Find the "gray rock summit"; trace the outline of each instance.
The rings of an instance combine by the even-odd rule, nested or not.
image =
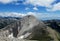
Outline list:
[[[25,35],[25,38],[29,36],[28,35],[32,34],[32,31],[34,34],[36,29],[39,30],[42,28],[46,28],[45,24],[42,22],[37,20],[34,16],[31,15],[23,17],[23,19],[21,19],[20,23],[21,21],[21,29],[18,34],[17,37],[22,36],[20,35]],[[39,25],[41,27],[35,27]],[[35,32],[38,34],[40,33]]]
[[[11,24],[7,26],[2,29],[0,29],[0,36],[2,37],[15,38],[20,39],[24,39],[35,40],[48,41],[58,41],[57,37],[56,39],[57,35],[56,37],[57,33],[57,32],[46,26],[42,21],[38,20],[35,16],[29,15],[27,16],[26,16],[19,20],[14,23]]]

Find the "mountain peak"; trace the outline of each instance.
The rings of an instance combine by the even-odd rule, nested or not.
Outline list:
[[[38,19],[34,16],[32,15],[28,15],[22,18],[20,19],[22,20],[19,20],[13,23],[8,25],[3,29],[0,29],[4,31],[0,31],[0,36],[5,37],[11,38],[14,37],[12,38],[23,39],[28,39],[37,40],[41,40],[42,39],[44,41],[47,40],[45,41],[51,40],[51,39],[55,41],[55,40],[59,40],[55,37],[58,37],[54,34],[57,34],[56,31],[55,31],[51,28],[46,26],[42,21],[36,20]],[[51,36],[49,36],[50,34]],[[3,34],[2,35],[2,33],[3,33]],[[54,36],[52,36],[52,35],[53,35]],[[44,39],[45,39],[46,40],[44,40]]]

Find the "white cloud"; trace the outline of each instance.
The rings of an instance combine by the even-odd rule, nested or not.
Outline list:
[[[52,11],[60,10],[60,2],[56,4],[55,4],[52,9]]]
[[[50,17],[47,15],[49,14],[44,13],[40,13],[34,12],[28,12],[27,15],[32,15],[38,18]]]
[[[58,14],[54,14],[42,13],[32,12],[28,12],[27,15],[32,15],[39,19],[58,19],[59,18],[60,20],[60,15]]]
[[[38,8],[36,7],[31,8],[34,10],[38,10]],[[26,7],[25,10],[30,10],[30,8],[28,7]]]
[[[38,8],[36,7],[32,8],[35,10],[38,10]]]
[[[27,15],[34,15],[35,17],[36,13],[34,12],[28,12]]]
[[[55,11],[60,10],[60,2],[58,3],[53,5],[53,7],[49,9],[46,10],[48,11]]]
[[[55,1],[57,0],[26,0],[25,4],[31,4],[35,6],[40,6],[51,7],[51,4]]]
[[[14,17],[19,17],[26,16],[26,14],[19,13],[13,12],[3,12],[5,13],[0,13],[0,16],[7,17],[9,16]]]
[[[0,16],[6,17],[10,16],[8,17],[22,17],[28,15],[32,15],[39,19],[47,19],[48,18],[53,19],[60,18],[60,15],[58,14],[54,14],[42,13],[32,12],[28,12],[24,14],[15,12],[9,12],[5,13],[0,13]]]
[[[25,10],[29,10],[31,8],[26,7]]]
[[[46,7],[46,10],[49,11],[55,11],[60,10],[60,2],[52,5],[51,4],[57,0],[25,0],[27,1],[23,4],[30,4],[36,6],[32,9],[37,10],[38,10],[37,6],[41,6]]]
[[[20,5],[20,3],[15,2],[17,3],[13,3],[11,4]]]
[[[19,0],[0,0],[0,3],[7,4],[5,3],[17,2]]]

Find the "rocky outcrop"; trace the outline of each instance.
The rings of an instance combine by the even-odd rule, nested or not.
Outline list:
[[[58,33],[59,32],[57,32],[51,28],[46,26],[42,21],[40,21],[35,17],[31,15],[29,15],[24,17],[20,20],[16,21],[16,22],[11,24],[0,30],[0,36],[2,37],[6,37],[14,39],[14,38],[21,39],[35,40],[46,41],[59,41],[59,39],[58,35],[59,37]]]
[[[0,41],[38,41],[36,40],[30,40],[22,39],[12,38],[14,39],[5,37],[0,37]]]

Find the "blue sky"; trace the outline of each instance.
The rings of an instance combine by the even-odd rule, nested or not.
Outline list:
[[[40,19],[60,19],[60,0],[0,0],[0,16],[12,16],[12,17],[16,16],[16,17],[28,15],[33,15]]]

